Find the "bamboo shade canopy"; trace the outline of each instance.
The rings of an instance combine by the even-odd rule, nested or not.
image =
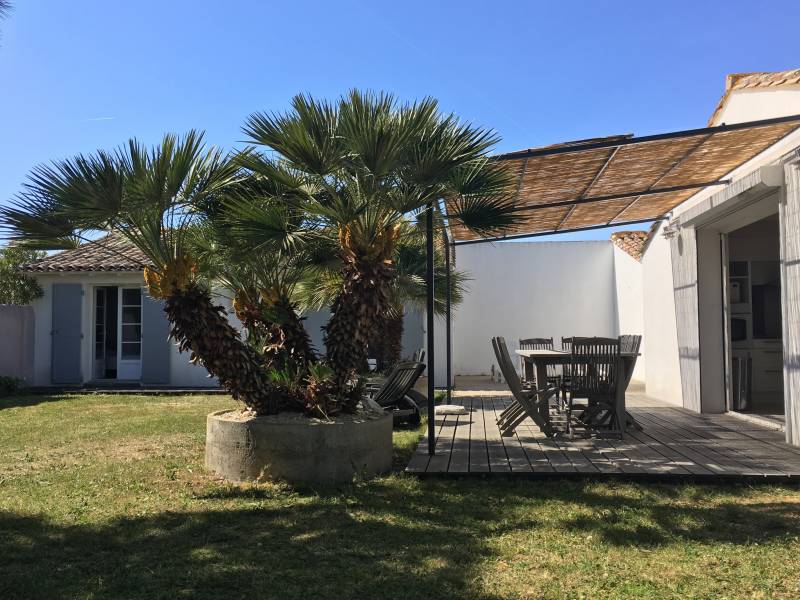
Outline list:
[[[728,183],[723,177],[800,127],[800,115],[640,137],[625,135],[571,142],[499,155],[493,158],[507,165],[514,175],[516,183],[515,200],[521,221],[499,238],[565,232],[598,227],[629,224],[659,219],[704,187]],[[456,243],[481,241],[480,236],[451,222],[451,234]]]

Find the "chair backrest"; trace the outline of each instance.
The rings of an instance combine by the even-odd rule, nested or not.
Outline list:
[[[504,337],[496,337],[492,339],[492,344],[497,361],[500,369],[512,394],[517,398],[523,397],[522,384],[510,357]]]
[[[620,343],[619,339],[597,337],[587,338],[573,337],[571,347],[571,361],[569,367],[569,376],[572,395],[597,394],[607,395],[615,393],[620,365]]]
[[[554,348],[553,337],[548,338],[535,338],[519,339],[519,348],[522,350],[553,350]],[[548,365],[546,369],[548,377],[558,375],[558,368],[554,365]],[[521,362],[524,370],[524,359]],[[542,386],[545,382],[541,382]]]
[[[562,337],[561,340],[561,350],[567,352],[571,352],[572,346],[573,337]]]
[[[425,362],[426,351],[424,347],[421,347],[413,353],[412,361],[421,363]]]
[[[409,361],[405,361],[396,364],[392,369],[381,387],[375,394],[373,398],[379,405],[384,406],[391,404],[406,395],[414,385],[425,368],[424,364],[417,362]]]
[[[620,347],[620,352],[623,354],[638,354],[639,352],[642,339],[642,335],[619,335]]]
[[[519,348],[522,350],[538,350],[545,349],[550,350],[554,349],[553,338],[533,338],[519,339]]]

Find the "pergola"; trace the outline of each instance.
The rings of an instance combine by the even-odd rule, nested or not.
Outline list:
[[[800,127],[800,115],[637,137],[629,134],[570,142],[498,155],[493,159],[506,163],[516,178],[515,203],[519,210],[520,222],[501,236],[485,238],[453,223],[448,224],[449,236],[446,246],[447,283],[446,328],[447,394],[450,399],[452,385],[451,340],[452,329],[449,294],[450,246],[482,243],[661,221],[669,212],[703,188],[730,183],[726,176]],[[428,236],[427,297],[428,451],[433,455],[435,446],[434,413],[433,228],[433,211],[429,209],[427,223]]]

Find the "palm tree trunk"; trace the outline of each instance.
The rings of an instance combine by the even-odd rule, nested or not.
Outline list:
[[[302,371],[307,371],[308,365],[316,360],[316,354],[310,338],[294,305],[288,298],[281,297],[267,310],[263,304],[256,305],[238,300],[234,302],[237,317],[248,332],[248,342],[263,354],[267,366],[283,370],[290,364],[299,365]]]
[[[270,323],[267,328],[268,336],[263,352],[277,367],[282,369],[293,364],[301,367],[304,372],[310,363],[316,360],[316,354],[309,335],[303,324],[302,320],[297,313],[295,306],[288,298],[279,298],[272,310],[280,314],[280,322]]]
[[[332,308],[332,317],[324,329],[324,340],[329,361],[336,374],[337,381],[343,390],[345,383],[355,374],[365,369],[370,333],[380,324],[380,318],[390,307],[390,286],[393,270],[391,264],[381,260],[377,264],[355,260],[346,264],[343,270],[343,283],[341,292],[336,299]]]
[[[379,325],[370,334],[369,356],[377,360],[377,370],[385,372],[400,361],[402,356],[402,339],[404,327],[402,307],[395,309],[389,314],[383,316]]]
[[[260,415],[274,414],[285,408],[301,408],[292,406],[292,399],[288,391],[279,387],[269,380],[261,358],[256,350],[240,338],[239,334],[229,323],[222,307],[213,305],[209,292],[193,283],[175,290],[166,299],[165,310],[171,325],[171,338],[176,340],[181,351],[190,351],[190,362],[202,364],[213,376],[218,378],[221,386],[231,392],[232,396]]]
[[[402,340],[404,328],[404,316],[402,307],[396,310],[386,319],[384,333],[384,357],[387,369],[401,361],[402,353]]]

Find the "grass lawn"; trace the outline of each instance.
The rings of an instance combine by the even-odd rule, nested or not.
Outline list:
[[[736,598],[800,598],[800,491],[793,488],[490,480],[422,481],[400,473],[336,490],[295,490],[277,484],[230,486],[204,473],[202,464],[205,414],[234,404],[224,397],[31,396],[0,399],[0,598],[335,598]],[[401,432],[395,436],[398,472],[416,443],[417,432]]]

